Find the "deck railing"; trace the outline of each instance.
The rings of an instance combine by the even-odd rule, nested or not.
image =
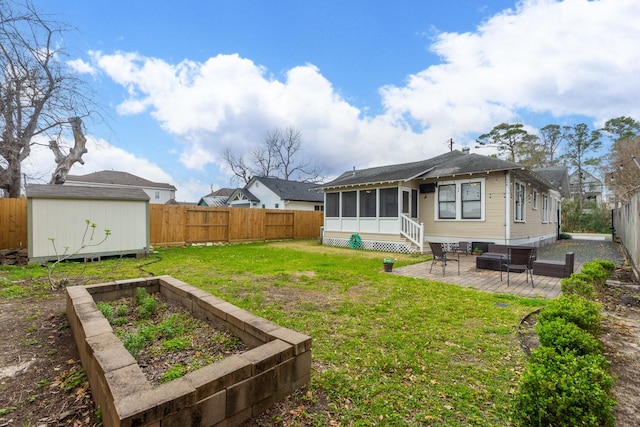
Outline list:
[[[422,253],[424,249],[424,225],[415,221],[409,217],[403,214],[400,215],[401,223],[401,234],[406,238],[418,246],[420,250],[420,253]]]

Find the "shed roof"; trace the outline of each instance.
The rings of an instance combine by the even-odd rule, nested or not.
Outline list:
[[[26,188],[26,192],[27,198],[52,199],[79,199],[102,200],[113,200],[150,201],[149,197],[142,189],[136,188],[104,188],[81,186],[71,186],[44,184],[29,184]]]

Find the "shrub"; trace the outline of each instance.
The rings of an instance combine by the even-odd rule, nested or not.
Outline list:
[[[581,273],[591,278],[596,289],[602,290],[605,283],[611,272],[606,269],[600,263],[592,262],[584,263],[582,268]]]
[[[600,326],[600,304],[586,299],[577,295],[562,295],[549,303],[540,313],[538,317],[539,322],[550,321],[560,317],[595,335],[598,331]]]
[[[568,240],[572,239],[572,236],[570,234],[566,233],[563,232],[558,235],[558,239],[561,240]]]
[[[606,270],[610,273],[612,273],[615,269],[615,263],[611,261],[607,260],[598,259],[594,259],[592,262],[596,263],[600,265]]]
[[[594,299],[597,295],[595,288],[589,277],[581,273],[575,273],[568,277],[561,279],[561,289],[563,294],[567,295],[571,294],[581,296],[588,299]]]
[[[611,393],[614,381],[607,371],[609,366],[605,358],[600,354],[591,354],[579,356],[571,352],[559,353],[552,348],[543,346],[535,350],[520,379],[520,386],[514,401],[514,417],[517,423],[524,426],[612,426],[616,423],[611,410],[616,403]]]
[[[539,339],[540,345],[553,348],[560,353],[571,351],[580,356],[588,354],[601,354],[602,350],[602,344],[589,333],[572,323],[568,322],[563,318],[557,318],[553,320],[539,323],[536,325],[536,331]]]

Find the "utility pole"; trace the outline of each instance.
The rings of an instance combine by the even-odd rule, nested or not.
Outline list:
[[[453,151],[453,146],[454,142],[452,138],[451,137],[449,141],[447,141],[447,145],[449,146],[450,151]]]

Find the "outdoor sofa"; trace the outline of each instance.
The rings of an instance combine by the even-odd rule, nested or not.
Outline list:
[[[487,269],[499,271],[503,263],[507,259],[509,252],[509,248],[522,248],[529,249],[533,248],[533,259],[537,259],[537,248],[532,246],[520,245],[512,245],[488,244],[487,248],[488,250],[480,255],[476,259],[476,267],[480,269]]]

